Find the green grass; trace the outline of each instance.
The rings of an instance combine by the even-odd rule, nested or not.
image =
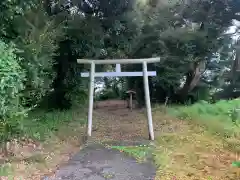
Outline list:
[[[67,125],[71,122],[77,121],[80,125],[84,125],[87,121],[85,116],[80,112],[75,109],[70,109],[72,110],[64,111],[58,111],[48,112],[40,111],[38,110],[30,113],[28,117],[22,122],[24,134],[25,135],[36,140],[44,141],[46,139],[59,130],[59,128],[64,127],[62,126]]]
[[[145,161],[148,156],[150,152],[150,147],[144,145],[140,146],[142,145],[138,146],[110,146],[110,148],[118,150],[121,152],[123,152],[130,156],[134,157],[136,160],[141,161]]]
[[[235,167],[236,167],[240,168],[240,161],[234,161],[233,163],[232,161],[232,166]]]
[[[240,100],[236,99],[237,100],[222,100],[214,104],[210,104],[204,101],[195,104],[190,106],[177,106],[169,108],[168,111],[169,113],[174,115],[179,118],[182,119],[193,121],[205,126],[208,130],[208,131],[218,135],[221,135],[223,137],[228,137],[226,138],[238,136],[240,135]]]
[[[197,124],[203,127],[208,132],[215,135],[220,139],[221,139],[223,143],[223,147],[231,152],[238,154],[240,153],[240,139],[239,141],[240,135],[240,102],[239,98],[234,100],[221,100],[214,104],[211,104],[204,101],[195,104],[190,106],[169,107],[168,112],[183,120],[187,120],[191,123]],[[239,161],[236,161],[231,164],[235,167],[240,167]]]
[[[238,117],[236,120],[231,117],[233,109],[237,108],[238,104],[240,104],[240,100],[234,100],[232,101],[220,101],[215,104],[209,104],[205,102],[200,102],[190,106],[175,106],[164,108],[160,107],[156,107],[153,115],[155,120],[161,122],[161,131],[156,130],[155,150],[153,155],[157,168],[156,180],[166,180],[173,179],[175,177],[180,180],[185,180],[202,179],[206,180],[211,178],[215,180],[230,179],[234,180],[239,179],[239,176],[235,173],[239,171],[238,167],[239,163],[239,156],[237,156],[240,152],[240,139],[238,135],[240,128],[238,127],[239,121]]]
[[[12,171],[12,167],[11,169],[10,165],[6,164],[2,165],[0,167],[0,177],[4,176],[8,176],[11,175]]]

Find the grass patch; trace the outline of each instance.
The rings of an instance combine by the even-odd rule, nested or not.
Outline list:
[[[170,107],[168,113],[172,114],[181,119],[192,120],[193,120],[204,125],[208,128],[208,130],[220,135],[225,136],[235,136],[240,134],[240,100],[236,99],[234,100],[229,101],[225,100],[222,100],[214,104],[211,104],[204,101],[195,104],[190,106],[176,106],[171,108]]]
[[[13,171],[10,165],[11,164],[3,164],[5,165],[1,165],[0,168],[0,177],[8,176],[11,175],[12,171]]]
[[[240,158],[239,154],[240,146],[239,136],[240,128],[238,127],[239,123],[239,117],[234,110],[238,109],[239,100],[233,100],[231,101],[220,101],[215,104],[209,104],[205,102],[200,102],[190,106],[177,106],[168,108],[166,112],[171,115],[173,115],[178,118],[176,119],[172,116],[170,123],[166,123],[160,127],[163,129],[169,129],[168,126],[173,126],[173,123],[180,124],[180,128],[175,128],[177,131],[161,132],[156,137],[156,148],[154,152],[154,158],[157,165],[159,166],[157,174],[156,180],[194,180],[235,180],[240,179],[240,168],[231,164],[234,162],[239,162]],[[159,121],[163,121],[163,117],[162,113],[156,113],[155,120]]]
[[[240,153],[240,143],[239,139],[240,135],[240,100],[237,99],[233,100],[222,100],[214,104],[210,104],[203,101],[195,104],[191,106],[183,106],[173,107],[169,108],[168,112],[173,115],[183,120],[188,120],[192,123],[195,123],[199,125],[204,127],[206,131],[211,133],[224,141],[226,146],[231,150],[237,152],[235,153]]]
[[[154,158],[155,162],[159,168],[158,168],[156,180],[170,180],[175,178],[177,180],[205,180],[209,179],[216,180],[235,180],[240,178],[238,174],[239,169],[232,167],[232,162],[237,160],[237,158],[234,153],[224,150],[222,141],[211,135],[200,127],[193,127],[181,132],[164,133],[160,136],[156,138],[156,148],[154,152]]]
[[[80,112],[75,109],[70,109],[72,110],[60,111],[46,112],[38,110],[30,113],[28,118],[26,118],[23,122],[23,130],[25,135],[36,140],[43,141],[59,131],[60,128],[73,122],[77,122],[81,126],[87,123],[87,118]]]
[[[142,162],[146,160],[149,155],[151,151],[150,152],[150,148],[149,146],[141,145],[139,146],[110,146],[110,148],[118,150],[121,152],[123,152],[130,156],[134,157],[137,161]]]

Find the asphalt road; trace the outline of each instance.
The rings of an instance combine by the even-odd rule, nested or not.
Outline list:
[[[154,180],[155,172],[155,167],[149,162],[143,163],[139,163],[134,159],[118,151],[106,148],[100,145],[90,145],[85,148],[71,158],[68,164],[61,168],[56,172],[56,177],[52,178],[45,177],[44,180]]]

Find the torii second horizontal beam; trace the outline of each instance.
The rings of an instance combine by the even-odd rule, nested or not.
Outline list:
[[[132,77],[143,76],[143,72],[97,72],[99,73],[94,73],[94,77]],[[148,71],[147,74],[149,76],[156,76],[156,71]],[[89,72],[84,72],[86,73],[81,73],[81,77],[89,77]]]
[[[77,62],[81,64],[91,64],[93,62],[95,64],[137,64],[145,62],[149,63],[153,63],[160,62],[160,57],[155,57],[153,58],[134,59],[112,59],[98,60],[82,59],[77,59]]]

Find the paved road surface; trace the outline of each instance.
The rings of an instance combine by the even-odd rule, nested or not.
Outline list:
[[[107,149],[100,145],[90,145],[81,151],[70,159],[69,163],[65,166],[59,169],[56,173],[56,178],[44,178],[44,180],[154,180],[155,170],[154,166],[149,163],[137,163],[134,159],[123,154],[115,150]]]

